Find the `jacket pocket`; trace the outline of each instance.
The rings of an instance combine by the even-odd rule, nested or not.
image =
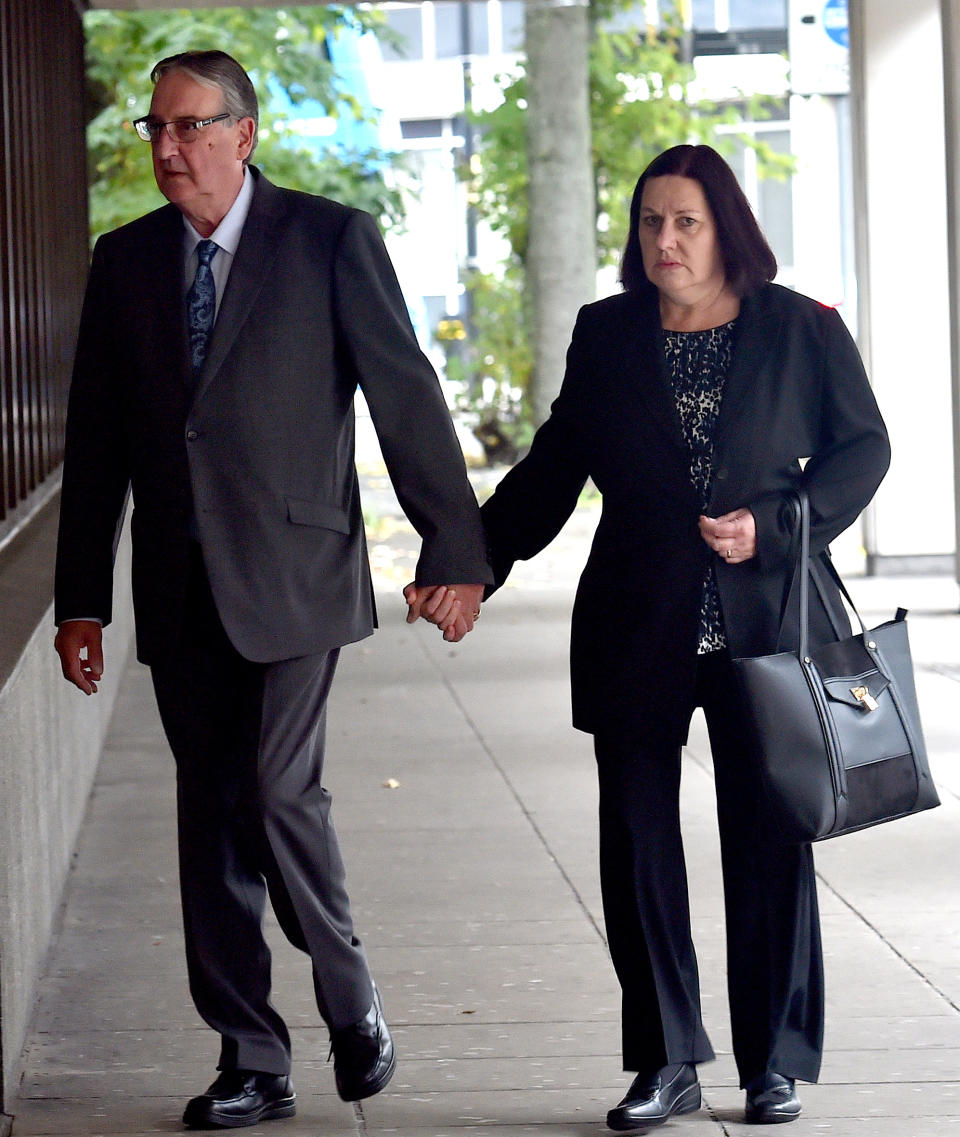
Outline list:
[[[324,503],[291,498],[286,498],[288,520],[295,524],[325,528],[349,535],[350,527],[347,513],[341,509]]]

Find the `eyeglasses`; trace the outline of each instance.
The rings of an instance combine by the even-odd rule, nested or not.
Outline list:
[[[170,138],[177,143],[189,143],[195,141],[200,130],[211,124],[231,117],[229,113],[225,112],[203,120],[181,119],[162,122],[148,116],[135,120],[133,125],[138,135],[142,140],[153,143],[158,141],[161,130],[165,128]]]

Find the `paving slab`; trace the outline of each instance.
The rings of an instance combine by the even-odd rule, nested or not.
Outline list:
[[[598,513],[585,508],[546,553],[518,569],[463,645],[446,645],[432,627],[405,625],[399,589],[412,574],[416,546],[400,520],[372,547],[382,628],[375,638],[344,650],[330,706],[327,781],[345,854],[356,921],[380,985],[400,1056],[397,1074],[384,1094],[354,1107],[338,1101],[327,1056],[328,1038],[313,1003],[308,961],[284,940],[271,914],[264,925],[274,956],[274,1000],[292,1027],[298,1116],[245,1130],[277,1137],[461,1137],[482,1132],[502,1137],[601,1137],[605,1115],[630,1082],[619,1061],[619,993],[606,950],[597,875],[596,788],[591,740],[571,729],[567,661],[572,595]],[[820,846],[816,849],[827,972],[827,1042],[821,1084],[801,1087],[805,1113],[789,1130],[794,1137],[935,1137],[960,1132],[960,740],[955,709],[960,701],[960,620],[952,581],[890,578],[850,582],[872,624],[909,606],[920,701],[942,809]],[[212,1080],[218,1045],[191,1007],[183,966],[175,846],[174,769],[158,720],[147,670],[133,663],[127,670],[40,990],[13,1123],[13,1137],[128,1137],[180,1131],[184,1101]],[[700,1068],[705,1108],[663,1126],[664,1136],[739,1137],[748,1133],[730,1045],[725,978],[723,911],[710,753],[702,718],[695,716],[683,761],[683,824],[705,1017],[719,1060]],[[378,509],[395,509],[381,486]]]

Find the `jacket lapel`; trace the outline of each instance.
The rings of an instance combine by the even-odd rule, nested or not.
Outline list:
[[[630,392],[631,399],[636,398],[637,410],[646,420],[663,434],[666,444],[688,462],[676,402],[668,374],[661,335],[661,324],[656,294],[648,295],[641,293],[637,298],[636,306],[627,324],[627,332],[624,338],[622,360],[629,371],[623,389]]]
[[[238,333],[249,316],[259,294],[270,275],[279,250],[278,230],[285,211],[281,197],[275,186],[251,166],[251,173],[255,180],[254,193],[211,337],[207,354],[197,387],[197,395],[201,395],[229,355]]]
[[[141,308],[143,312],[137,331],[145,352],[150,359],[169,361],[179,368],[184,391],[188,390],[190,378],[185,304],[184,300],[183,217],[175,206],[167,204],[150,217],[150,239],[139,239],[136,261],[129,274],[128,285],[132,292],[142,294]]]
[[[719,468],[726,456],[727,449],[735,443],[739,430],[741,418],[755,393],[761,371],[770,354],[770,344],[777,342],[781,316],[770,310],[764,299],[762,288],[758,294],[744,299],[735,331],[734,348],[714,437],[714,469]]]

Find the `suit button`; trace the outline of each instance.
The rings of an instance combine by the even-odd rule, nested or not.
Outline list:
[[[191,429],[186,432],[186,437],[188,441],[193,441],[197,439],[198,435],[196,430]]]
[[[726,468],[722,468],[717,471],[715,475],[716,479],[722,481],[727,479],[728,475],[728,471]]]

